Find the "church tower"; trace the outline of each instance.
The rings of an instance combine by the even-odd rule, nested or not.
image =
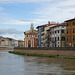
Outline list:
[[[31,25],[30,29],[31,31],[34,30],[34,26],[32,22]]]
[[[37,47],[38,35],[37,37],[38,33],[37,30],[34,29],[34,27],[33,23],[31,23],[30,30],[24,32],[25,36],[24,41],[24,47]]]

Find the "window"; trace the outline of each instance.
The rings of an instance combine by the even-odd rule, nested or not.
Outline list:
[[[59,41],[59,36],[58,39]]]
[[[68,35],[67,37],[67,42],[68,40]]]
[[[75,40],[73,35],[73,42]]]
[[[61,33],[64,33],[64,30],[62,30]]]
[[[67,25],[68,27],[68,22]]]
[[[69,29],[69,33],[71,33],[71,29]]]
[[[50,40],[51,42],[51,37]]]
[[[71,26],[71,23],[67,23],[67,26]]]
[[[59,45],[58,46],[59,48]]]
[[[67,30],[67,35],[68,33],[68,28]]]
[[[59,34],[59,29],[58,32]]]
[[[62,46],[62,41],[61,43],[61,48]]]
[[[73,33],[75,33],[75,28],[73,28]]]
[[[55,32],[56,34],[56,31]]]
[[[44,36],[44,33],[42,33],[41,36]],[[35,36],[36,38],[36,35]]]
[[[73,25],[75,25],[75,22],[73,22]]]
[[[56,42],[56,38],[55,36],[55,40]]]
[[[52,41],[54,41],[54,38],[52,36]]]
[[[75,48],[75,43],[74,46]]]
[[[65,37],[61,37],[61,40],[64,41],[65,41]]]
[[[69,26],[71,26],[71,23],[69,23]]]
[[[59,45],[59,42],[58,43]]]
[[[69,41],[71,41],[71,36],[69,36]]]
[[[74,27],[73,29],[73,34],[74,32]]]
[[[51,35],[51,32],[50,33]]]
[[[30,43],[30,40],[29,41]]]

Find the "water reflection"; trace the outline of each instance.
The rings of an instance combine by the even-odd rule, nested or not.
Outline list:
[[[8,51],[0,51],[0,75],[11,75],[9,74],[14,75],[75,75],[75,59],[64,59],[62,58],[63,59],[57,58],[51,58],[37,57],[32,57],[26,56],[16,55],[8,53]]]
[[[44,58],[40,57],[42,58],[36,57],[25,57],[24,61],[25,60],[26,63],[27,61],[27,66],[26,67],[28,71],[32,73],[32,72],[36,73],[34,72],[38,73],[36,72],[40,73],[37,75],[74,75],[75,73],[75,60],[73,59],[65,59],[61,58],[63,59],[51,58]],[[29,67],[30,67],[30,68],[29,69]]]

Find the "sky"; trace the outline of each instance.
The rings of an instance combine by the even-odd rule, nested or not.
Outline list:
[[[24,32],[30,29],[30,24],[33,23],[34,23],[34,28],[37,29],[35,28],[39,25],[47,24],[49,22],[47,21],[54,22],[58,22],[60,23],[65,21],[66,20],[71,19],[75,17],[75,0],[0,0],[0,36],[14,38],[12,39],[20,40],[24,40]]]

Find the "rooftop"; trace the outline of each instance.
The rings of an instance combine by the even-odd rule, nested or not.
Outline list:
[[[65,23],[62,23],[58,24],[55,25],[55,26],[49,28],[52,28],[60,26],[66,26],[66,24]]]
[[[54,24],[44,24],[46,25],[41,25],[36,28],[42,27],[46,27],[52,25],[56,25]]]
[[[49,24],[44,24],[46,25],[42,25],[35,27],[37,28],[41,27],[45,27]]]
[[[68,20],[64,21],[67,22],[75,20],[75,16],[73,19]]]

